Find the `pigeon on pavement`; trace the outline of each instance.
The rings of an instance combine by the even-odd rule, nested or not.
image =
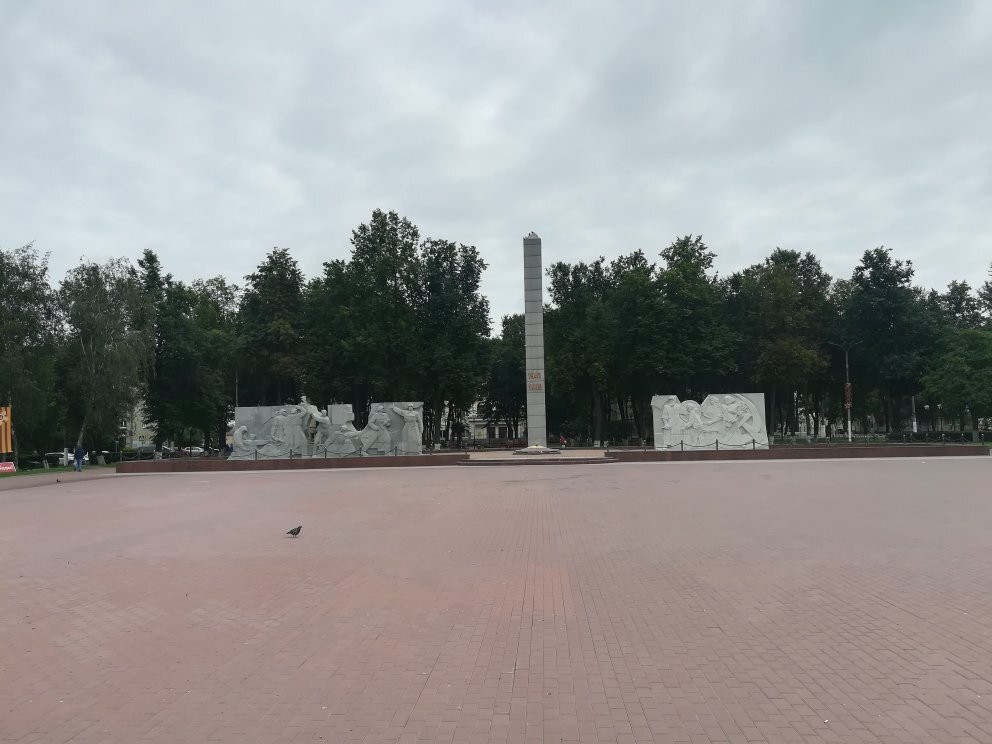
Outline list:
[[[299,536],[302,529],[302,524],[288,531],[286,534],[295,537]]]

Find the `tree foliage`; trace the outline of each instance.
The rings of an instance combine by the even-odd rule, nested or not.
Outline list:
[[[372,400],[424,400],[425,437],[436,441],[444,430],[450,433],[455,423],[479,397],[486,374],[489,327],[489,304],[481,292],[481,281],[486,265],[475,247],[435,238],[422,239],[416,226],[395,212],[374,211],[369,222],[353,230],[351,259],[325,262],[323,276],[308,283],[304,305],[306,389],[313,398],[352,403],[360,424]]]
[[[0,400],[14,407],[14,444],[22,450],[30,452],[44,445],[47,433],[56,427],[59,396],[56,388],[55,359],[57,334],[55,295],[48,282],[48,257],[38,253],[31,244],[9,251],[0,251]]]
[[[519,436],[525,412],[524,316],[504,316],[497,336],[490,338],[489,304],[480,287],[487,266],[475,247],[441,237],[422,237],[417,225],[395,212],[379,210],[352,231],[348,256],[327,260],[320,274],[307,280],[289,249],[273,248],[240,288],[219,277],[184,282],[173,278],[153,251],[145,251],[137,261],[80,262],[54,290],[49,283],[47,258],[30,245],[0,252],[0,399],[13,402],[17,444],[22,450],[41,452],[73,439],[94,448],[118,438],[120,422],[139,404],[158,442],[221,444],[236,405],[283,404],[305,393],[319,403],[352,403],[360,426],[371,401],[424,400],[425,440],[455,439],[474,403],[483,417]],[[548,432],[586,441],[642,442],[652,437],[651,396],[664,392],[700,400],[710,392],[764,391],[770,429],[782,433],[812,430],[841,418],[846,375],[854,385],[854,418],[891,432],[908,428],[914,403],[959,415],[992,416],[988,399],[989,335],[992,331],[992,276],[975,290],[967,281],[952,281],[943,292],[915,286],[914,266],[883,247],[867,250],[848,276],[831,278],[813,254],[775,248],[764,260],[721,278],[714,270],[716,255],[697,235],[683,235],[656,253],[633,249],[610,260],[553,264],[547,269],[548,299],[544,317]]]
[[[523,314],[515,314],[502,317],[501,334],[490,341],[487,373],[483,389],[484,397],[481,413],[493,424],[505,424],[511,436],[515,438],[521,435],[520,424],[525,415],[526,398],[525,365],[525,326]]]
[[[139,265],[154,324],[154,363],[144,392],[143,411],[145,420],[156,430],[156,445],[168,441],[185,444],[223,445],[229,409],[233,402],[235,380],[231,379],[239,348],[235,331],[237,287],[230,285],[221,277],[196,281],[191,285],[176,281],[169,275],[163,276],[157,255],[146,250]]]
[[[68,273],[59,290],[59,304],[65,326],[65,338],[61,366],[63,389],[68,392],[67,414],[78,433],[76,439],[77,447],[82,443],[88,429],[97,444],[117,439],[120,422],[134,410],[140,399],[142,382],[153,361],[153,330],[148,297],[134,268],[124,260],[113,260],[105,264],[84,262]]]
[[[975,431],[979,417],[992,417],[992,330],[960,329],[954,331],[947,340],[946,348],[936,359],[923,381],[928,393],[957,415],[970,415]]]
[[[241,353],[237,369],[240,399],[247,405],[280,404],[299,398],[304,367],[304,350],[302,333],[304,276],[287,249],[273,248],[255,272],[246,277],[246,287],[241,299],[237,322]]]

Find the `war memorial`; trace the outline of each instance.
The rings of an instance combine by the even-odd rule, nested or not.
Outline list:
[[[651,447],[559,450],[548,446],[546,398],[549,383],[545,363],[542,239],[533,231],[523,238],[522,266],[523,272],[527,446],[516,451],[480,453],[461,451],[436,452],[425,444],[423,401],[373,401],[365,412],[348,405],[330,401],[319,405],[305,397],[294,403],[235,408],[232,451],[225,461],[217,459],[122,462],[116,468],[123,473],[218,470],[350,468],[354,467],[452,465],[563,465],[727,459],[738,460],[964,456],[989,453],[981,446],[934,447],[922,445],[828,447],[823,445],[776,447],[770,441],[765,420],[766,412],[764,394],[729,390],[712,392],[700,401],[660,391],[652,399],[653,443]],[[356,419],[365,422],[361,429],[355,426]]]
[[[310,399],[237,408],[230,456],[119,463],[116,474],[96,471],[0,482],[0,593],[7,599],[0,614],[0,740],[14,742],[442,742],[446,744],[826,742],[992,742],[992,659],[983,642],[992,605],[987,447],[778,447],[769,441],[762,394],[718,390],[699,400],[660,391],[652,400],[654,447],[588,450],[548,447],[542,284],[541,239],[533,233],[524,238],[527,447],[516,451],[435,453],[425,447],[423,402],[377,399],[366,409]]]
[[[372,402],[363,429],[355,428],[356,413],[350,405],[333,403],[321,408],[304,398],[296,404],[236,408],[231,462],[417,456],[423,454],[423,402]],[[764,420],[764,395],[730,393],[709,395],[701,404],[693,400],[680,401],[675,395],[656,395],[652,401],[655,450],[675,451],[768,449],[768,437]],[[526,401],[528,446],[512,454],[527,456],[529,462],[575,464],[574,458],[562,458],[559,450],[547,447],[546,376],[544,351],[542,239],[532,231],[523,240]]]

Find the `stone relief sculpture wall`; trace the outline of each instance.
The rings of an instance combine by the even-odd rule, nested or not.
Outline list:
[[[675,395],[657,395],[652,398],[655,449],[722,449],[769,448],[764,413],[764,395],[760,393],[709,395],[701,404],[693,400],[680,401]]]
[[[279,406],[238,407],[235,412],[235,422],[231,460],[264,459],[409,455],[422,453],[423,404],[419,402],[372,403],[366,427],[359,431],[354,425],[354,414],[351,405],[335,404],[321,410],[303,397],[299,404]]]

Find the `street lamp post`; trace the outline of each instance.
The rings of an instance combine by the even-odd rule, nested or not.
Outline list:
[[[860,343],[860,341],[843,344],[831,342],[826,342],[831,345],[843,350],[845,357],[845,406],[847,413],[847,439],[850,444],[852,441],[852,418],[851,409],[853,404],[849,370],[849,349]]]
[[[852,443],[852,414],[851,410],[853,405],[853,397],[850,383],[849,368],[849,363],[848,359],[849,355],[848,349],[844,347],[845,359],[845,404],[847,415],[847,434],[848,442]]]

